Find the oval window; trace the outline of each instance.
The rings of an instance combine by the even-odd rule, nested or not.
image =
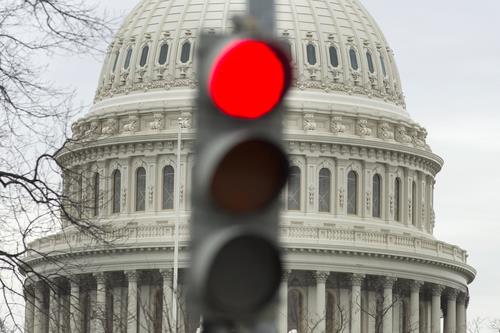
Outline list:
[[[368,50],[366,54],[368,66],[370,73],[374,73],[375,71],[373,60],[371,53]]]
[[[329,51],[330,65],[333,67],[337,67],[339,66],[339,62],[337,48],[333,46],[331,46],[329,47]]]
[[[148,57],[149,51],[149,46],[145,45],[142,50],[140,62],[140,66],[143,67],[146,65]]]
[[[351,48],[349,52],[350,60],[352,69],[356,70],[360,69],[359,68],[356,51],[355,50]]]
[[[112,72],[114,73],[116,69],[120,53],[118,51],[115,55],[114,64],[113,62]]]
[[[129,48],[127,52],[124,65],[124,69],[128,69],[129,68],[132,55],[133,48]]]
[[[307,61],[309,65],[315,65],[317,62],[316,53],[316,49],[314,45],[312,44],[308,44],[306,48],[307,54]]]
[[[167,43],[165,43],[161,46],[158,62],[161,66],[162,65],[166,64],[167,60],[168,53],[169,47]]]
[[[188,41],[187,41],[182,45],[180,61],[183,63],[187,63],[188,62],[190,58],[191,48],[191,43]]]

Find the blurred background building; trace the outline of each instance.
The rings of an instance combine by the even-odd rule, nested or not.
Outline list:
[[[466,333],[467,284],[475,278],[475,270],[467,264],[467,252],[433,237],[435,221],[433,198],[435,178],[444,163],[426,144],[427,131],[409,117],[393,53],[376,23],[358,0],[277,0],[277,34],[286,44],[295,71],[293,88],[287,98],[284,136],[291,163],[291,174],[283,196],[281,234],[286,266],[279,299],[277,328],[279,333],[295,330],[299,333],[384,332]],[[29,255],[28,262],[45,274],[54,276],[55,289],[28,276],[25,332],[67,332],[196,332],[200,318],[185,307],[185,268],[190,265],[187,253],[191,187],[192,151],[196,125],[193,121],[197,37],[202,31],[217,33],[233,31],[232,16],[245,13],[244,0],[142,0],[126,19],[109,48],[100,76],[95,102],[88,115],[73,124],[73,141],[59,154],[59,161],[68,168],[63,180],[73,216],[105,226],[107,244],[101,244],[66,223],[65,232],[33,242],[34,248],[50,256]],[[175,223],[179,226],[178,276],[174,269]]]

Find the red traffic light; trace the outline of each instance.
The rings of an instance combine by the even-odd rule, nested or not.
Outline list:
[[[279,103],[289,85],[290,67],[286,58],[274,47],[262,41],[249,39],[242,39],[233,41],[224,47],[215,60],[209,76],[208,90],[214,104],[223,112],[230,116],[238,118],[251,119],[259,118],[268,113]]]

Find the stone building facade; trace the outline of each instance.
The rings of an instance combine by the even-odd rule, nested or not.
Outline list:
[[[358,0],[277,0],[277,34],[288,46],[295,74],[284,122],[286,147],[291,161],[291,175],[283,194],[283,208],[280,232],[286,265],[278,302],[278,332],[321,333],[396,333],[411,332],[434,333],[466,333],[467,285],[473,281],[476,271],[467,264],[467,252],[433,237],[435,222],[433,196],[436,176],[444,162],[426,145],[427,130],[411,119],[407,111],[394,55],[377,25]],[[245,12],[245,0],[141,0],[125,21],[108,50],[99,80],[95,102],[89,113],[73,125],[73,140],[57,159],[70,170],[64,176],[64,188],[74,216],[105,226],[104,245],[66,224],[64,233],[36,240],[31,246],[48,256],[31,253],[27,261],[55,281],[51,287],[29,275],[26,281],[26,333],[174,332],[172,325],[174,234],[175,219],[180,218],[179,251],[178,332],[194,333],[200,319],[184,307],[184,273],[190,262],[187,253],[194,135],[197,124],[193,121],[197,37],[201,31],[218,33],[232,31],[231,16]],[[177,133],[181,132],[180,169],[177,165]]]

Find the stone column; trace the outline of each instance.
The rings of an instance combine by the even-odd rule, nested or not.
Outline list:
[[[464,293],[460,293],[457,298],[456,312],[457,316],[456,331],[458,333],[466,333],[467,331],[466,314],[466,294]]]
[[[351,282],[351,329],[350,333],[361,333],[361,285],[365,276],[361,274],[352,274],[350,278]]]
[[[420,332],[419,324],[420,326],[420,300],[419,298],[420,290],[424,282],[418,281],[410,281],[410,311],[409,328],[411,332]]]
[[[390,277],[385,277],[383,280],[383,308],[382,312],[383,316],[382,321],[383,321],[382,325],[384,333],[392,333],[393,329],[393,309],[394,305],[393,296],[393,289],[394,285],[398,278]]]
[[[377,301],[377,297],[376,286],[371,282],[369,288],[367,292],[367,305],[365,305],[364,311],[366,311],[366,326],[361,330],[368,330],[365,332],[375,332],[376,328]]]
[[[32,286],[30,285],[25,285],[24,295],[25,297],[25,319],[24,332],[27,333],[32,333],[34,328],[35,301],[35,291],[34,291]]]
[[[172,317],[172,313],[171,309],[173,300],[173,273],[172,269],[165,269],[159,271],[163,279],[163,296],[162,319],[162,333],[170,333],[174,331],[172,326],[174,322]]]
[[[392,324],[392,332],[395,333],[400,333],[400,327],[401,307],[401,299],[400,295],[395,295],[394,288],[393,290],[393,300],[392,315],[393,319]],[[385,330],[384,333],[386,333]]]
[[[96,312],[95,319],[95,333],[104,333],[106,329],[106,276],[104,272],[96,273],[95,272],[94,276],[96,280],[96,305],[95,314]]]
[[[43,298],[44,297],[43,292],[43,284],[40,282],[34,284],[35,298],[34,320],[34,324],[33,333],[44,333],[44,329],[45,327],[44,323],[45,319],[45,310]]]
[[[291,274],[291,270],[287,270],[283,272],[282,279],[280,287],[280,300],[278,316],[278,333],[286,333],[288,330],[288,281]]]
[[[321,271],[317,271],[313,274],[316,280],[316,312],[318,324],[313,326],[316,326],[315,332],[325,332],[326,328],[326,282],[329,276],[330,272]]]
[[[431,305],[432,309],[431,318],[432,322],[431,323],[431,333],[440,333],[441,331],[440,323],[441,315],[441,295],[444,288],[443,286],[438,285],[434,285],[431,290],[432,294],[432,301]]]
[[[113,297],[113,327],[112,329],[113,333],[121,333],[125,330],[123,318],[123,311],[122,311],[124,299],[122,295],[123,295],[123,288],[121,283],[116,283],[118,284],[113,285],[113,291],[112,289]]]
[[[58,333],[59,323],[59,293],[57,284],[54,280],[50,282],[49,291],[49,333]]]
[[[70,279],[70,333],[81,333],[81,314],[82,312],[80,306],[80,292],[79,277],[73,275]]]
[[[127,333],[137,333],[138,316],[137,299],[137,288],[138,272],[134,270],[135,271],[126,271],[125,273],[127,277],[128,281],[128,288],[127,321]]]
[[[458,292],[458,290],[454,289],[449,289],[446,294],[447,298],[447,311],[445,319],[446,332],[444,333],[456,333],[456,324],[457,320],[456,313],[456,304]]]

